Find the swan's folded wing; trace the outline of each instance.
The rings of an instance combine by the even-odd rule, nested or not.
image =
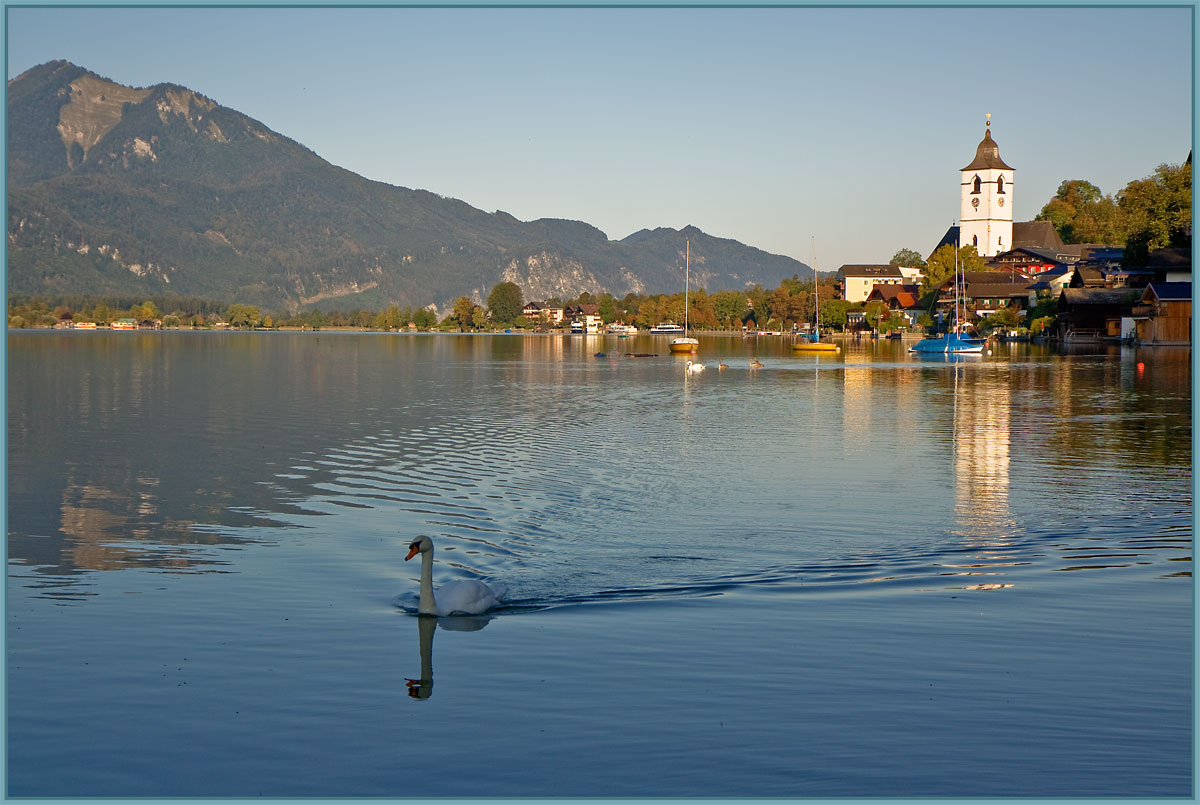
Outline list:
[[[448,582],[438,589],[435,595],[439,610],[446,615],[457,613],[470,614],[479,614],[486,611],[496,605],[500,596],[496,595],[492,588],[482,582],[474,580],[456,580]]]

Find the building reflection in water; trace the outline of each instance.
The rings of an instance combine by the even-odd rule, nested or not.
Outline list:
[[[952,415],[953,429],[954,526],[966,546],[977,549],[974,559],[961,565],[960,570],[967,575],[995,576],[1002,567],[1028,563],[1013,552],[1013,540],[1018,528],[1010,507],[1011,392],[1007,372],[991,372],[985,367],[956,365],[951,368],[953,389]],[[965,585],[969,589],[993,589],[1012,586],[998,581]]]

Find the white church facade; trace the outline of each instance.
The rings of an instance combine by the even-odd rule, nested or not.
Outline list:
[[[974,160],[961,170],[959,246],[973,245],[981,257],[989,258],[1013,249],[1013,219],[1014,169],[1001,159],[998,147],[990,134],[990,116],[989,114],[984,139],[979,143]]]

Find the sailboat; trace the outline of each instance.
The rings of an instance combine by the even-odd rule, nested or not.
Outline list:
[[[963,337],[960,332],[962,326],[959,314],[959,270],[957,257],[958,252],[956,247],[955,252],[954,287],[955,303],[953,324],[943,336],[924,339],[912,347],[909,351],[921,354],[943,354],[982,353],[986,342],[982,339]]]
[[[793,350],[799,352],[835,352],[841,348],[837,345],[832,343],[820,341],[819,324],[819,297],[818,293],[815,242],[815,235],[813,241],[814,302],[814,327],[812,333],[799,336],[798,340],[792,345]]]
[[[690,255],[690,238],[686,242],[685,259],[685,295],[683,336],[672,339],[669,343],[669,350],[673,353],[697,353],[699,344],[698,340],[687,335]]]

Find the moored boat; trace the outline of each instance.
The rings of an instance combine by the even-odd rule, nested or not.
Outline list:
[[[669,348],[672,353],[684,354],[685,353],[694,353],[698,351],[699,343],[697,339],[690,337],[681,337],[673,339],[669,344]]]
[[[815,235],[813,241],[814,302],[814,316],[813,329],[811,333],[801,334],[792,346],[794,352],[836,352],[840,350],[840,345],[820,341],[819,324],[819,302],[815,248]]]
[[[792,345],[793,351],[800,352],[835,352],[840,350],[840,346],[831,342],[812,341],[801,339],[796,342]]]
[[[698,352],[699,343],[697,339],[687,336],[690,256],[690,239],[685,242],[685,289],[684,312],[684,325],[682,329],[683,335],[670,341],[669,348],[672,353],[687,354]]]
[[[909,351],[926,354],[968,353],[982,353],[986,343],[985,339],[966,338],[956,332],[950,332],[937,337],[924,339],[916,343]]]
[[[986,339],[964,337],[960,331],[962,326],[959,314],[959,279],[958,254],[955,250],[954,297],[955,304],[954,315],[954,322],[947,332],[941,336],[923,339],[910,348],[910,352],[921,354],[961,354],[982,353],[986,344]]]

